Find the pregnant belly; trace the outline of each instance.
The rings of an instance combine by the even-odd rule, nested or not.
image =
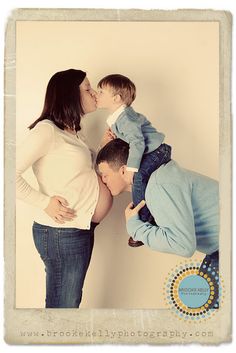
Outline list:
[[[105,216],[106,216],[110,209],[112,205],[113,199],[111,194],[109,190],[106,186],[102,181],[99,175],[97,175],[99,186],[99,195],[97,204],[92,219],[93,222],[100,223]]]

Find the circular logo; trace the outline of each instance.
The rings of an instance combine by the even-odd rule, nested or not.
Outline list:
[[[210,296],[210,287],[208,282],[203,278],[197,275],[190,275],[182,280],[179,284],[178,293],[178,295],[183,304],[187,306],[189,308],[198,308],[205,304],[208,300]]]
[[[217,312],[219,308],[219,302],[222,306],[222,284],[220,280],[218,270],[210,267],[201,267],[200,263],[196,261],[183,264],[176,266],[168,276],[165,282],[164,292],[163,292],[166,304],[170,309],[171,307],[173,313],[182,319],[197,322],[201,319],[207,319]]]

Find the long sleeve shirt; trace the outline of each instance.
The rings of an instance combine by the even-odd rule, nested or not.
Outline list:
[[[191,257],[196,250],[209,255],[218,249],[219,223],[219,193],[218,182],[210,178],[182,168],[173,160],[154,171],[151,176],[148,183],[145,196],[147,206],[154,218],[157,225],[153,225],[147,222],[142,222],[137,215],[130,218],[127,223],[127,231],[135,240],[139,240],[152,249],[162,252],[170,253],[186,257]]]
[[[57,223],[43,211],[47,207],[52,196],[60,196],[66,199],[69,204],[69,207],[75,210],[77,216],[74,220],[60,225],[60,227],[86,229],[90,229],[90,222],[98,200],[99,188],[97,176],[94,170],[92,163],[90,150],[81,138],[57,127],[54,123],[49,120],[43,120],[36,125],[28,134],[25,140],[17,150],[16,163],[16,197],[39,209],[35,216],[35,221],[42,224],[54,227],[59,227]],[[23,173],[31,166],[39,186],[38,190],[34,189],[23,177]]]

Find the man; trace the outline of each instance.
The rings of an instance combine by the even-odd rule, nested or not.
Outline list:
[[[155,224],[151,224],[147,222],[142,222],[139,218],[138,211],[144,206],[145,202],[141,201],[134,209],[131,202],[125,210],[127,232],[136,240],[142,241],[147,246],[154,250],[179,255],[185,257],[191,257],[196,250],[206,254],[201,267],[206,272],[209,266],[213,267],[218,271],[218,249],[219,219],[219,193],[218,182],[210,178],[182,168],[174,161],[172,160],[152,173],[147,186],[145,196],[147,206],[155,220]],[[124,191],[131,191],[132,184],[127,176],[126,166],[129,150],[129,145],[125,142],[119,139],[114,139],[108,143],[99,151],[96,162],[103,181],[107,186],[114,197]]]

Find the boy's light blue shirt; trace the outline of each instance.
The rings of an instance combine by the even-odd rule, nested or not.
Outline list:
[[[139,168],[143,154],[151,152],[158,148],[162,143],[164,139],[165,135],[157,131],[151,124],[146,117],[134,111],[133,107],[125,107],[114,123],[111,125],[111,129],[116,136],[121,139],[128,143],[130,147],[128,160],[127,163],[127,167],[139,169]]]
[[[135,240],[139,240],[152,249],[162,252],[170,253],[186,257],[191,257],[194,253],[197,250],[205,254],[210,254],[218,250],[219,222],[219,187],[218,182],[210,178],[182,168],[172,159],[170,162],[162,166],[151,174],[145,193],[146,203],[158,226],[151,225],[150,223],[140,221],[138,216],[134,216],[129,219],[127,223],[127,231]]]

